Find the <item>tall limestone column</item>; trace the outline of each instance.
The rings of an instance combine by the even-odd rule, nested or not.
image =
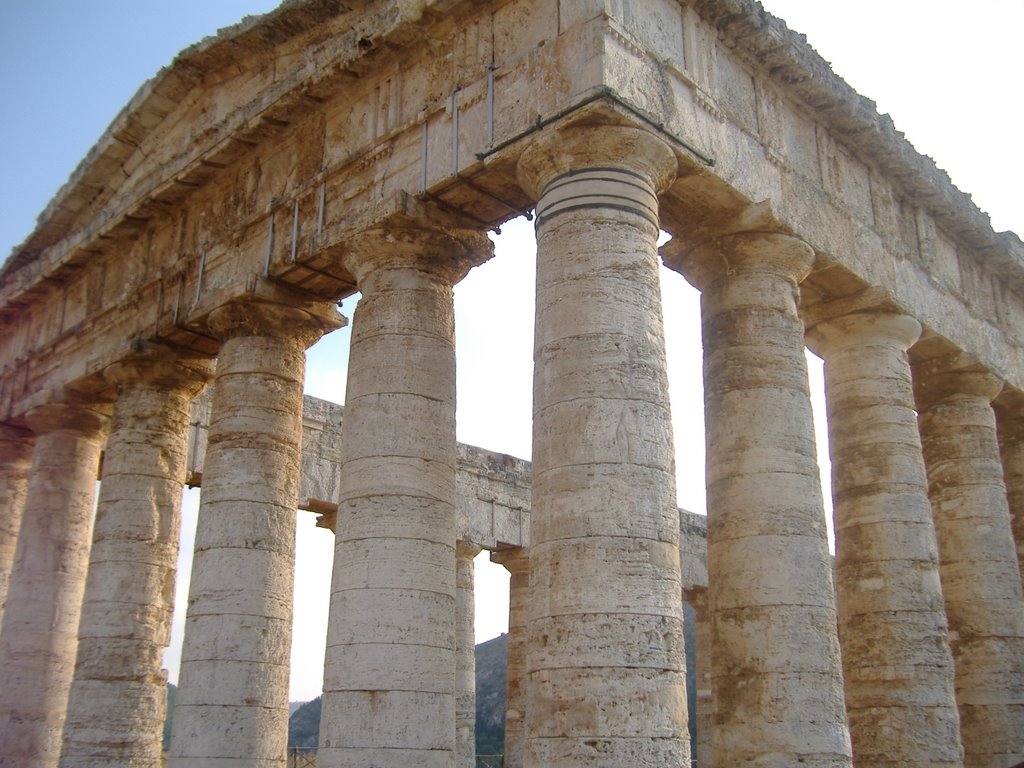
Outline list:
[[[1012,528],[1016,545],[1018,564],[1024,584],[1024,394],[1018,390],[1005,390],[994,403],[1000,448]]]
[[[812,348],[824,357],[834,505],[839,630],[845,681],[845,696],[855,763],[860,768],[891,766],[960,766],[962,753],[953,683],[954,671],[938,567],[938,556],[907,351],[920,335],[922,326],[912,318],[870,305],[820,322],[808,330]]]
[[[36,436],[23,514],[0,637],[0,766],[15,768],[53,768],[58,764],[62,731],[75,660],[79,616],[88,563],[98,465],[107,426],[107,409],[56,396],[29,411],[26,422]]]
[[[114,765],[160,768],[167,693],[163,654],[169,642],[180,531],[180,507],[185,468],[191,399],[203,389],[213,368],[210,360],[177,358],[171,351],[152,348],[106,369],[105,376],[119,390],[102,468],[101,486],[79,629],[78,651],[64,731],[61,768],[97,768]]]
[[[813,265],[814,251],[801,240],[741,220],[735,229],[681,255],[680,269],[701,292],[704,355],[709,603],[712,623],[713,759],[714,766],[763,765],[850,766],[851,750],[845,712],[834,593],[814,437],[804,346],[804,329],[797,311],[798,286]],[[746,212],[751,222],[756,221],[757,209]]]
[[[318,759],[323,768],[410,768],[417,766],[451,768],[455,765],[456,589],[455,481],[457,461],[455,434],[455,366],[453,285],[475,264],[492,254],[492,245],[483,233],[425,228],[415,221],[359,234],[343,258],[363,294],[354,314],[345,410],[336,539]]]
[[[502,565],[510,574],[508,646],[503,768],[523,768],[525,740],[525,712],[528,705],[527,684],[528,613],[530,600],[529,583],[529,558],[526,550],[520,547],[492,552],[490,556],[491,561]]]
[[[32,451],[32,437],[30,431],[0,424],[0,626],[2,623],[10,575],[12,570],[27,488]]]
[[[677,161],[670,147],[650,132],[621,125],[550,130],[536,138],[519,160],[519,182],[537,201],[538,272],[535,342],[533,468],[531,542],[530,703],[526,713],[526,766],[654,766],[689,764],[679,556],[679,518],[675,500],[674,455],[668,397],[657,251],[659,193],[675,175]]]
[[[937,360],[914,365],[914,385],[939,551],[940,571],[956,669],[955,684],[966,768],[1013,765],[1024,758],[1024,605],[991,400],[1001,391],[1002,382],[990,373]]]
[[[458,541],[456,547],[456,682],[455,688],[456,720],[456,768],[475,768],[476,764],[476,695],[475,628],[474,559],[482,548],[467,541]]]
[[[229,302],[210,313],[209,327],[223,342],[217,362],[181,666],[173,726],[170,765],[179,768],[225,768],[231,766],[284,766],[286,758],[295,535],[300,459],[305,349],[325,332],[339,326],[341,320],[332,304],[307,302],[282,290]]]

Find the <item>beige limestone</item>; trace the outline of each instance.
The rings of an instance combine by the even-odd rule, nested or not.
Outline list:
[[[530,601],[529,580],[529,557],[527,551],[521,548],[512,548],[492,552],[490,556],[492,562],[500,564],[510,572],[508,645],[503,768],[524,768],[525,729],[525,713],[529,705],[527,664],[529,631],[528,622]]]
[[[812,245],[818,257],[805,286],[824,297],[841,298],[869,286],[881,287],[903,311],[1018,389],[1024,385],[1024,246],[1013,233],[996,234],[983,214],[858,95],[837,78],[801,38],[750,0],[615,2],[391,0],[360,4],[296,0],[193,46],[141,89],[44,213],[37,229],[0,270],[0,422],[20,426],[36,392],[66,388],[89,393],[103,388],[100,372],[123,356],[124,339],[163,340],[197,355],[217,353],[205,318],[260,274],[334,301],[355,292],[354,278],[336,255],[418,195],[484,230],[531,206],[539,194],[518,186],[515,166],[524,147],[560,122],[645,124],[673,147],[680,170],[657,204],[662,225],[677,238],[697,245],[754,201],[769,201],[779,227]],[[491,499],[491,467],[471,478],[472,493],[464,497],[478,544],[527,545],[529,527],[518,489]],[[324,475],[300,501],[341,491],[341,474]],[[610,423],[597,419],[579,432],[598,439]],[[645,489],[640,506],[673,507]],[[548,306],[567,325],[576,306]],[[807,495],[799,472],[787,497]],[[804,714],[799,712],[782,730],[800,732]],[[609,318],[615,321],[620,304],[609,299]],[[663,488],[662,484],[630,481],[635,488]],[[627,509],[633,498],[612,501]]]
[[[62,730],[75,660],[78,622],[88,562],[97,470],[107,423],[107,412],[94,406],[59,401],[60,395],[28,412],[27,425],[36,434],[28,486],[0,640],[0,766],[15,768],[55,768],[59,759]]]
[[[344,257],[363,294],[354,314],[346,399],[335,553],[318,760],[324,768],[451,767],[455,765],[456,576],[455,479],[456,468],[454,315],[452,287],[472,265],[492,253],[485,236],[423,228],[414,223],[363,234]]]
[[[13,565],[31,464],[32,434],[27,430],[0,425],[0,627],[3,620],[4,609],[10,576]]]
[[[986,372],[957,367],[941,360],[915,365],[914,385],[939,551],[941,578],[956,668],[955,684],[966,767],[1010,766],[1024,759],[1024,606],[991,401],[999,393],[1003,382]]]
[[[824,358],[835,527],[839,630],[845,682],[845,697],[855,764],[860,768],[891,766],[959,766],[963,758],[953,686],[953,665],[938,568],[938,556],[907,351],[920,335],[922,326],[912,318],[873,307],[818,322],[808,331],[814,350]]]
[[[696,768],[713,768],[712,748],[713,708],[711,626],[711,618],[709,614],[707,587],[698,587],[684,591],[685,598],[693,608],[696,619],[695,635],[697,640],[696,657],[696,743],[692,745],[695,751],[694,757]]]
[[[534,139],[518,163],[520,182],[536,201],[538,261],[535,342],[532,516],[531,524],[530,703],[526,711],[525,766],[662,766],[688,763],[679,559],[679,520],[675,500],[673,447],[667,390],[656,242],[658,231],[657,193],[673,178],[677,164],[671,149],[653,134],[631,127],[598,126],[546,132]]]
[[[834,595],[809,396],[802,323],[797,313],[798,286],[813,264],[813,251],[793,236],[762,231],[726,233],[682,255],[678,266],[702,292],[708,520],[708,573],[713,653],[713,765],[806,766],[850,766],[850,742],[846,726]]]
[[[1018,390],[1004,391],[994,403],[1002,464],[1013,533],[1016,545],[1018,565],[1024,583],[1024,395]]]
[[[172,737],[170,765],[179,768],[284,765],[286,753],[296,511],[299,475],[302,395],[306,348],[324,332],[339,326],[339,317],[332,306],[305,302],[293,296],[285,303],[245,296],[228,303],[211,314],[209,329],[223,340],[213,384],[212,411]]]
[[[160,768],[167,693],[163,654],[169,641],[180,530],[181,491],[185,472],[186,441],[191,399],[204,387],[213,369],[208,360],[178,360],[167,350],[153,349],[108,369],[107,378],[118,390],[102,468],[100,492],[78,634],[78,651],[64,731],[61,768],[97,768],[116,764],[150,768]]]
[[[480,546],[459,540],[456,545],[456,606],[455,621],[456,661],[455,684],[456,768],[476,768],[476,734],[475,730],[476,714],[475,612],[474,589],[474,559],[481,550]]]

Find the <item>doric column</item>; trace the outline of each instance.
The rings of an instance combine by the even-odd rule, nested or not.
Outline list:
[[[444,231],[397,224],[391,228],[361,233],[343,259],[363,292],[354,314],[346,399],[335,554],[318,759],[321,767],[420,766],[455,766],[456,575],[455,482],[456,467],[454,315],[452,285],[492,250],[484,233]]]
[[[280,297],[276,300],[238,299],[213,311],[208,326],[223,342],[217,362],[184,640],[171,743],[171,767],[284,766],[286,754],[296,512],[299,479],[305,349],[323,334],[341,324],[333,306]]]
[[[98,465],[107,423],[105,408],[54,400],[30,410],[25,421],[36,436],[22,520],[0,638],[0,765],[15,768],[50,768],[58,764],[63,726],[75,659],[78,622],[88,563]]]
[[[692,745],[695,749],[695,765],[699,768],[712,768],[712,737],[713,721],[711,623],[708,607],[707,587],[701,587],[687,590],[685,598],[693,608],[696,619],[695,635],[696,639],[696,744]]]
[[[714,710],[713,759],[715,766],[759,764],[772,754],[775,764],[837,767],[850,764],[850,742],[846,726],[833,585],[810,404],[802,324],[797,312],[798,285],[811,269],[814,251],[797,238],[769,231],[728,232],[682,255],[681,270],[702,292],[707,495],[709,604],[712,620]]]
[[[476,768],[475,732],[476,711],[475,616],[474,579],[474,559],[482,548],[467,541],[458,541],[456,548],[456,611],[455,615],[456,651],[456,681],[455,686],[456,768]]]
[[[679,530],[656,243],[659,222],[657,195],[676,174],[673,150],[653,134],[626,126],[594,126],[549,131],[534,140],[519,160],[519,182],[537,201],[537,291],[535,345],[531,558],[530,703],[526,712],[526,766],[661,766],[689,764],[679,559]]]
[[[986,372],[949,366],[940,360],[915,365],[915,392],[939,550],[940,572],[956,669],[955,685],[965,757],[965,767],[1011,765],[1024,759],[1024,606],[991,401],[1001,390],[1003,382]]]
[[[1005,390],[994,403],[999,441],[1012,528],[1016,545],[1018,564],[1024,582],[1024,393],[1018,390]]]
[[[529,558],[526,549],[516,548],[491,552],[490,561],[503,565],[510,574],[508,646],[503,768],[524,768],[525,729],[524,714],[528,705],[527,684],[528,613],[530,600],[529,582]]]
[[[2,623],[10,574],[13,565],[27,487],[32,451],[32,440],[30,431],[0,424],[0,626]]]
[[[78,651],[63,738],[61,768],[97,768],[114,765],[160,768],[167,693],[163,656],[170,634],[179,539],[181,491],[184,479],[191,399],[204,387],[213,368],[209,360],[176,360],[171,352],[154,349],[106,369],[106,378],[119,390],[105,452],[89,567],[78,634]]]
[[[907,351],[922,333],[920,323],[905,315],[869,308],[819,322],[808,331],[813,349],[824,358],[834,507],[839,630],[845,681],[845,696],[855,763],[860,768],[891,766],[961,766],[962,753],[953,683],[953,664],[938,569],[938,558]]]

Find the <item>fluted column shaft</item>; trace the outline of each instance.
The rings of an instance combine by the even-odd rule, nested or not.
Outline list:
[[[153,350],[147,355],[110,367],[106,377],[119,389],[105,452],[89,568],[79,626],[78,652],[63,739],[61,768],[98,768],[116,764],[160,768],[167,694],[163,655],[170,638],[180,527],[181,490],[184,481],[191,399],[204,387],[212,367],[207,361],[176,362],[170,353]]]
[[[354,315],[345,411],[335,554],[318,759],[320,766],[353,768],[433,766],[449,768],[455,765],[456,586],[455,477],[456,470],[454,309],[452,287],[480,253],[491,253],[484,234],[450,236],[437,230],[396,228],[362,234],[345,260],[363,293]]]
[[[915,367],[915,391],[940,557],[940,572],[956,669],[955,686],[965,755],[964,764],[967,768],[1012,765],[1024,759],[1024,606],[991,401],[999,392],[1003,383],[988,373],[924,364]]]
[[[456,680],[455,688],[456,706],[456,768],[476,768],[476,742],[475,735],[476,713],[475,616],[474,578],[475,574],[474,558],[481,551],[480,547],[469,542],[459,541],[456,548]]]
[[[0,425],[0,626],[2,626],[3,617],[10,576],[13,565],[28,483],[29,470],[31,465],[32,441],[30,431]]]
[[[529,559],[526,550],[517,548],[491,552],[491,560],[504,566],[510,573],[508,649],[507,666],[503,768],[524,768],[525,730],[524,717],[529,698],[527,694],[528,618],[530,599]]]
[[[845,695],[855,763],[860,768],[891,766],[959,766],[963,760],[953,682],[953,665],[938,568],[938,558],[907,351],[920,335],[921,327],[913,317],[867,310],[818,323],[809,331],[815,350],[824,357],[834,505],[839,630],[845,681]]]
[[[58,763],[64,719],[75,660],[78,624],[88,562],[98,464],[107,424],[106,413],[89,406],[55,402],[37,407],[28,413],[27,423],[36,436],[23,514],[0,639],[0,765],[21,768],[51,768]]]
[[[211,415],[171,747],[171,767],[283,766],[286,758],[296,510],[299,478],[305,348],[339,322],[333,307],[314,305],[303,308],[277,303],[237,300],[213,311],[209,323],[212,331],[224,340],[217,360]]]
[[[1018,566],[1024,584],[1024,394],[1019,391],[1005,391],[995,402],[995,407],[998,435],[1012,528],[1016,546]]]
[[[705,398],[709,601],[712,623],[714,710],[713,754],[714,766],[763,765],[849,766],[851,758],[845,716],[833,586],[815,445],[801,321],[797,313],[798,283],[808,274],[815,255],[805,243],[783,234],[756,232],[725,235],[689,253],[683,271],[701,289]]]
[[[679,527],[656,244],[658,233],[658,194],[674,176],[677,164],[671,150],[655,135],[630,127],[595,126],[550,132],[538,137],[519,160],[520,183],[536,197],[538,250],[535,349],[531,548],[530,703],[526,713],[526,766],[683,766],[689,762],[678,543]]]

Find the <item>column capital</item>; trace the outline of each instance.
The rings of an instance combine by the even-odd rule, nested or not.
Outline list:
[[[28,427],[37,435],[62,431],[75,433],[87,438],[103,439],[109,426],[109,406],[105,404],[79,402],[78,398],[60,393],[47,392],[41,402],[32,406],[27,412],[25,418]]]
[[[996,412],[1001,438],[1008,438],[1016,440],[1024,440],[1024,393],[1020,390],[1006,386],[992,403]]]
[[[763,231],[752,230],[725,234],[692,248],[680,260],[685,277],[702,292],[712,283],[722,278],[742,273],[765,272],[777,275],[796,287],[808,276],[814,263],[815,253],[807,243],[795,236],[779,231]]]
[[[953,400],[965,398],[979,398],[991,403],[1003,389],[1004,383],[1002,379],[979,366],[957,367],[943,365],[942,361],[932,361],[914,366],[914,392],[916,401],[920,409],[924,410]]]
[[[31,449],[33,441],[33,434],[30,430],[5,424],[0,424],[0,464],[13,465],[23,464],[27,465],[31,463]]]
[[[684,275],[690,283],[703,292],[712,282],[726,276],[760,271],[776,273],[796,287],[809,274],[815,260],[815,253],[807,243],[787,232],[769,201],[747,206],[727,220],[714,220],[706,227],[679,234],[659,249],[664,263]]]
[[[704,586],[693,586],[695,587],[684,588],[682,598],[691,605],[700,618],[706,618],[709,605],[708,600],[708,587]]]
[[[587,125],[551,129],[539,135],[521,155],[518,162],[517,175],[520,184],[535,200],[549,194],[558,179],[591,170],[613,170],[639,177],[657,194],[667,188],[677,174],[678,164],[674,151],[668,144],[652,132],[637,127],[621,125]],[[601,196],[602,179],[598,176],[588,181],[595,196]],[[538,220],[544,216],[538,206]],[[627,204],[635,201],[621,201]]]
[[[485,232],[417,221],[402,221],[365,230],[352,239],[341,258],[343,265],[354,276],[361,291],[386,289],[390,287],[408,287],[410,271],[434,276],[451,285],[458,283],[475,266],[489,259],[493,254],[493,245]]]
[[[133,344],[131,353],[123,359],[106,367],[103,372],[104,378],[120,391],[126,387],[138,384],[147,384],[160,389],[180,390],[191,397],[198,395],[212,378],[216,362],[212,358],[185,357],[168,347],[139,341]]]
[[[292,338],[306,349],[323,335],[345,325],[345,319],[338,314],[334,305],[329,302],[313,301],[278,286],[268,291],[257,291],[234,298],[210,312],[206,322],[209,330],[222,341],[238,337]]]
[[[501,565],[512,574],[523,573],[528,573],[530,564],[529,551],[524,548],[517,547],[492,551],[490,554],[490,559],[492,563],[496,563]]]
[[[458,559],[467,559],[472,560],[484,549],[479,545],[473,542],[464,540],[457,540],[456,545],[456,555]]]
[[[862,310],[808,322],[806,334],[811,347],[819,354],[827,356],[840,350],[869,343],[885,343],[906,351],[919,339],[922,332],[922,325],[911,316],[880,306],[877,310]]]

